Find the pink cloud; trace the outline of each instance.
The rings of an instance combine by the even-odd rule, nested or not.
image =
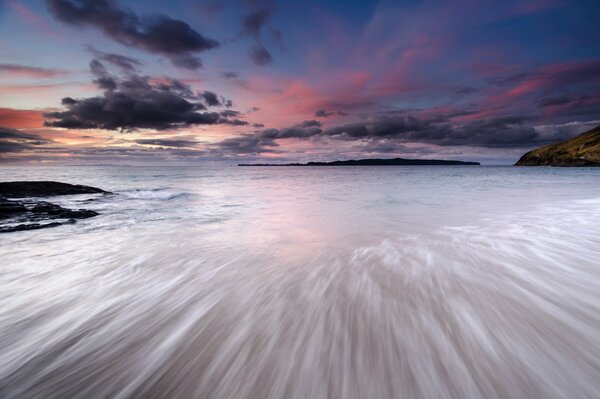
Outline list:
[[[55,37],[63,37],[55,30],[40,16],[29,8],[23,4],[13,0],[10,0],[5,4],[25,22],[31,26],[41,30],[46,34]]]
[[[50,78],[66,76],[68,72],[63,70],[52,68],[45,68],[14,64],[0,64],[0,71],[2,78],[14,79],[15,77],[34,78]]]
[[[37,110],[22,110],[7,108],[0,108],[0,126],[4,127],[17,129],[26,128],[38,128],[43,126],[43,118],[42,113],[45,111]]]

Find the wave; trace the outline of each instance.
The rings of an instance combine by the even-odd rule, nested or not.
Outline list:
[[[600,199],[546,205],[532,212],[501,215],[468,225],[443,227],[427,234],[387,234],[382,238],[365,237],[362,245],[335,250],[324,248],[297,258],[271,250],[230,249],[236,243],[199,245],[197,236],[169,231],[159,243],[155,236],[139,234],[124,244],[118,234],[104,235],[101,243],[111,250],[97,254],[98,236],[79,236],[78,246],[65,256],[62,248],[51,248],[42,261],[33,257],[28,264],[13,262],[17,255],[9,253],[0,276],[0,301],[0,396],[8,398],[112,397],[237,398],[572,398],[596,398],[599,391],[600,349],[600,234]]]
[[[128,199],[151,200],[168,200],[181,199],[186,197],[191,194],[187,192],[175,191],[164,188],[157,188],[153,189],[136,189],[120,191],[119,194],[123,195]]]

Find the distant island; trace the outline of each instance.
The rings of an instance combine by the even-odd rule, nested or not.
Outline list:
[[[350,160],[326,162],[291,163],[279,164],[272,163],[240,164],[237,166],[382,166],[401,165],[405,166],[422,165],[480,165],[480,162],[469,162],[450,160],[437,160],[415,159],[392,158],[394,159],[368,159]]]
[[[573,167],[600,166],[600,125],[575,137],[565,141],[540,147],[540,148],[530,151],[523,155],[515,165],[518,166],[544,166]]]

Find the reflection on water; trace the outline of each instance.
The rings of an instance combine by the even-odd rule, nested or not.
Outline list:
[[[2,235],[0,248],[0,398],[399,398],[597,398],[600,390],[600,176],[596,171],[498,168],[389,168],[261,169],[106,168],[1,170],[2,180],[36,176],[99,186],[117,192],[116,197],[65,197],[57,201],[66,205],[86,200],[86,208],[101,211],[102,216],[59,228]]]

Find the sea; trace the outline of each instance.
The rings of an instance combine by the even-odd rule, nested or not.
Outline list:
[[[189,166],[0,166],[0,181],[51,180],[99,187],[114,194],[53,197],[48,200],[66,207],[96,210],[100,216],[53,228],[0,234],[0,398],[262,398],[600,398],[600,169],[491,166],[238,167],[233,165]]]

